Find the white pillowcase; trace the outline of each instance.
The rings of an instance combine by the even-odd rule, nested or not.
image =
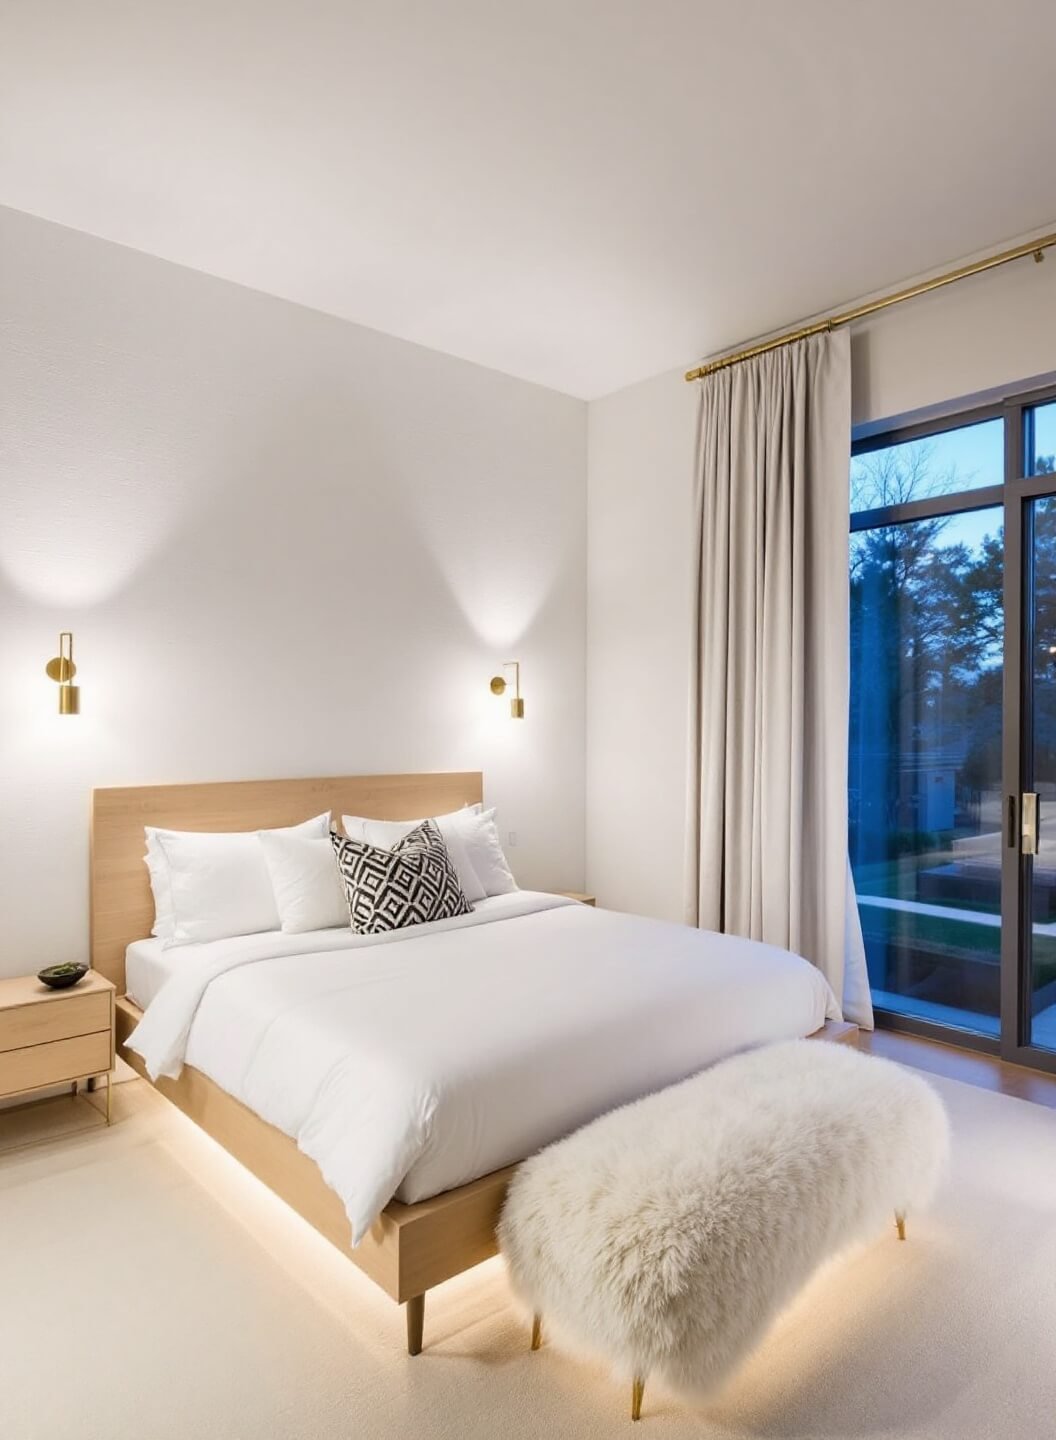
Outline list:
[[[156,914],[153,930],[165,947],[280,929],[280,920],[259,832],[184,832],[147,827],[147,864],[154,893]],[[331,818],[328,812],[280,833],[297,833],[327,838]]]
[[[328,835],[322,838],[291,833],[262,831],[259,835],[273,888],[274,896],[283,932],[295,933],[349,926],[350,916],[343,883],[333,845]]]
[[[458,877],[460,886],[468,902],[474,904],[486,895],[467,852],[460,825],[462,817],[476,818],[482,808],[479,803],[438,817],[428,817],[438,828]],[[390,849],[414,829],[424,823],[424,819],[401,821],[376,820],[365,817],[341,816],[347,838],[381,848]]]
[[[484,811],[480,803],[439,817],[430,817],[440,830],[467,900],[472,904],[488,896],[508,893],[518,888],[506,861],[494,820],[495,810]],[[423,821],[379,821],[362,817],[342,816],[343,827],[349,838],[384,848],[390,848]]]
[[[145,859],[155,906],[155,918],[151,931],[152,935],[164,940],[171,937],[174,927],[171,888],[168,865],[158,839],[158,830],[153,827],[145,827],[147,849]]]
[[[463,827],[463,837],[469,860],[475,870],[486,895],[493,896],[515,892],[518,888],[505,856],[495,820],[496,810],[492,808],[475,817],[472,826],[467,821]]]
[[[342,815],[342,825],[348,838],[383,848],[391,848],[414,829],[429,819],[442,830],[462,817],[479,816],[484,808],[479,802],[440,816],[426,817],[403,821],[391,821],[355,816]]]

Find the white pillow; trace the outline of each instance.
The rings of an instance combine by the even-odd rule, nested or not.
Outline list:
[[[184,832],[147,827],[147,863],[155,898],[155,931],[165,947],[279,929],[280,923],[272,886],[258,832]],[[285,831],[327,837],[331,815],[327,812]]]
[[[434,819],[446,844],[463,890],[471,904],[487,896],[508,893],[518,888],[506,861],[495,822],[495,810],[483,811],[483,807],[478,804]],[[342,824],[348,837],[388,849],[422,821],[393,822],[369,820],[362,817],[342,816]]]
[[[164,940],[170,938],[174,928],[171,889],[167,862],[157,837],[159,832],[155,827],[145,827],[147,850],[145,857],[155,908],[155,918],[151,934]]]
[[[350,925],[349,909],[334,847],[328,835],[324,838],[288,833],[262,831],[259,836],[268,868],[283,933],[299,933]]]
[[[342,816],[342,823],[346,836],[350,839],[380,848],[390,849],[428,818],[437,826],[456,871],[461,889],[471,905],[484,898],[486,893],[468,854],[463,831],[465,820],[475,819],[483,808],[479,803],[441,816],[404,821],[375,820],[366,817]]]
[[[380,848],[391,848],[414,829],[429,819],[439,828],[464,816],[479,816],[484,808],[479,802],[440,816],[419,818],[414,820],[398,821],[381,820],[365,817],[342,815],[342,825],[348,838],[374,845]]]
[[[464,839],[469,859],[487,896],[506,894],[517,890],[518,886],[511,872],[502,847],[495,819],[496,810],[492,808],[475,817],[472,826],[467,823],[464,827]]]

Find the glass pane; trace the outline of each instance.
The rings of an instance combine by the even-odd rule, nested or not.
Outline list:
[[[999,1034],[1000,960],[1003,508],[989,507],[978,511],[858,532],[851,537],[850,849],[875,1004],[879,1007],[993,1035]]]
[[[1030,949],[1032,1043],[1056,1050],[1056,496],[1033,501],[1033,594],[1030,605],[1033,616],[1033,662],[1028,680],[1031,685],[1032,738],[1028,750],[1033,789],[1039,796],[1039,836],[1037,852],[1030,865],[1029,890],[1032,899]]]
[[[1027,411],[1027,475],[1036,475],[1056,472],[1056,402]]]
[[[994,419],[855,455],[851,463],[851,512],[858,512],[1004,483],[1004,427],[1002,419]]]

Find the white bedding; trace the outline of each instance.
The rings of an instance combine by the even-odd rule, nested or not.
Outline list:
[[[290,955],[350,948],[382,942],[402,940],[463,924],[503,918],[524,912],[519,896],[531,895],[531,909],[539,897],[535,892],[521,892],[482,898],[473,906],[478,918],[460,917],[453,921],[436,922],[388,934],[353,936],[347,925],[323,930],[294,933],[271,931],[213,942],[166,948],[160,939],[154,937],[131,943],[126,950],[126,993],[140,1008],[146,1010],[169,979],[182,972],[189,976],[188,959],[196,976],[216,963],[222,970],[246,957],[253,961]],[[548,900],[562,904],[571,903],[561,897],[547,896]]]
[[[176,970],[182,962],[184,952],[172,949],[166,950],[159,938],[151,938],[135,942],[126,948],[125,983],[127,996],[144,1010],[149,1006],[164,984]]]
[[[740,1049],[809,1033],[840,1012],[825,979],[810,963],[775,947],[579,905],[555,896],[521,891],[482,902],[467,916],[379,936],[356,936],[343,929],[298,935],[273,933],[185,948],[130,1039],[152,1076],[177,1075],[186,1061],[298,1142],[345,1204],[356,1244],[394,1194],[409,1203],[442,1192],[524,1157],[610,1108],[677,1081]]]

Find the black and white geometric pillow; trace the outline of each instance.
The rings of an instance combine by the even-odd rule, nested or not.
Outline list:
[[[330,834],[342,876],[352,929],[355,933],[377,933],[470,913],[472,909],[464,894],[438,828],[428,819],[411,831],[390,850]]]

